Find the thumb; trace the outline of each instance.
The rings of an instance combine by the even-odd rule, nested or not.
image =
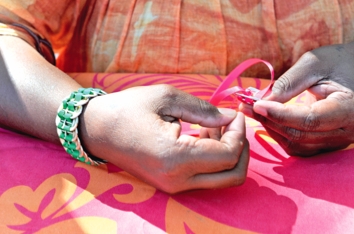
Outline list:
[[[182,120],[182,121],[194,124],[198,124],[204,127],[215,128],[227,125],[233,120],[234,120],[237,114],[235,110],[231,109],[221,108],[219,109],[214,106],[208,102],[200,99],[192,95],[183,92],[178,90],[174,90],[178,93],[176,98],[169,100],[168,107],[164,109],[164,113],[159,112],[164,116],[168,116]]]
[[[311,52],[307,52],[286,72],[279,78],[275,82],[273,85],[271,94],[264,99],[283,103],[289,101],[294,97],[298,95],[312,86],[317,83],[320,78],[318,70],[320,66],[318,58]]]
[[[194,124],[198,124],[203,127],[212,128],[216,128],[228,125],[229,124],[236,118],[237,114],[236,110],[225,108],[217,108],[211,105],[210,104],[210,109],[203,107],[200,111],[189,113],[188,109],[184,109],[183,112],[184,112],[181,118],[180,119],[185,122],[188,122]]]

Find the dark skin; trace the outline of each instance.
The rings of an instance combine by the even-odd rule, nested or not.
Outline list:
[[[89,153],[106,160],[120,167],[138,178],[163,191],[173,193],[195,189],[213,189],[239,185],[245,181],[249,158],[249,145],[245,135],[244,115],[233,110],[218,109],[210,104],[184,92],[167,85],[149,86],[132,88],[120,92],[94,98],[86,105],[85,110],[80,116],[79,125],[79,135],[85,150]],[[82,87],[67,75],[49,63],[33,48],[27,43],[19,38],[7,36],[0,36],[0,125],[52,142],[60,144],[56,131],[55,120],[57,110],[63,99],[73,92]],[[218,140],[206,137],[200,139],[180,134],[181,128],[179,120],[197,124],[209,128],[225,127],[225,131]]]
[[[271,137],[275,139],[289,155],[309,156],[324,152],[346,148],[349,144],[354,143],[354,43],[345,44],[322,47],[306,53],[299,59],[297,63],[278,79],[274,84],[271,95],[261,101],[257,101],[253,108],[246,105],[241,105],[240,110],[249,116],[261,122]],[[307,99],[308,103],[302,106],[282,104],[306,90],[308,91]]]

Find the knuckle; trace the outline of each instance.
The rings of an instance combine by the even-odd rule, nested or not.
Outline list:
[[[309,51],[303,54],[299,59],[299,61],[301,61],[305,64],[307,64],[313,66],[320,67],[318,66],[322,63],[321,62],[320,58],[322,57],[321,54],[321,49],[314,49],[316,50]]]
[[[231,184],[231,186],[239,186],[245,183],[246,179],[246,174],[244,173],[241,175],[239,175],[235,177]]]
[[[179,192],[179,191],[174,185],[173,187],[170,183],[166,183],[161,186],[163,187],[160,187],[160,191],[161,190],[169,194],[175,194]]]
[[[296,146],[294,142],[290,140],[286,140],[279,142],[280,145],[288,155],[297,155],[295,154],[296,150]]]
[[[284,132],[286,136],[289,141],[300,141],[305,139],[306,137],[306,132],[301,131],[293,128],[287,127],[286,127]]]
[[[315,130],[320,126],[320,122],[318,116],[314,113],[311,111],[306,117],[303,122],[303,126],[306,131],[311,131]]]
[[[164,97],[175,96],[175,88],[173,86],[166,84],[158,84],[160,85],[156,85],[158,91],[161,97]]]
[[[281,125],[282,125],[289,121],[288,120],[286,116],[283,112],[273,111],[272,112],[268,112],[268,117],[260,116],[262,115],[257,115],[254,119],[261,123],[264,126],[270,127],[274,126],[274,122],[268,118],[275,119],[277,123]]]
[[[156,106],[156,114],[157,112],[160,116],[164,117],[168,116],[172,116],[173,112],[173,110],[171,106],[170,105],[166,105],[162,103],[160,103],[160,104]]]
[[[288,73],[284,73],[278,80],[274,82],[274,84],[272,88],[272,92],[279,94],[280,94],[288,90],[291,90],[292,85],[291,84],[291,80]]]
[[[292,89],[292,87],[291,74],[288,73],[290,72],[286,72],[286,73],[282,75],[279,79],[275,81],[272,88],[272,92],[278,95],[280,95],[285,92],[287,91],[291,91]]]
[[[198,99],[200,110],[201,112],[205,112],[214,114],[218,114],[219,112],[216,107],[212,105],[208,102],[204,100],[198,98],[197,101]]]
[[[158,97],[152,105],[155,112],[164,117],[168,116],[172,116],[174,112],[174,108],[175,110],[180,108],[180,106],[176,104],[178,101],[180,93],[173,86],[165,84],[159,84],[157,86],[155,95]]]
[[[236,181],[236,185],[238,186],[244,184],[246,180],[246,176],[245,176],[238,178]]]
[[[294,65],[294,66],[282,75],[279,79],[275,81],[272,90],[272,92],[278,95],[280,95],[284,92],[289,91],[293,91],[297,86],[299,81],[300,83],[302,79],[294,79],[294,78],[299,76],[299,64],[298,66]],[[303,54],[298,61],[301,65],[302,63],[301,69],[313,73],[312,75],[317,76],[319,72],[318,69],[314,70],[313,67],[322,67],[318,58],[314,52],[310,51]]]
[[[255,120],[259,122],[264,126],[268,126],[270,121],[265,117],[261,115],[257,114],[255,114],[254,117]]]
[[[247,176],[247,167],[243,168],[245,169],[239,170],[237,171],[236,176],[233,182],[234,187],[235,186],[238,186],[244,184],[246,180]],[[243,143],[243,148],[246,148],[248,156],[249,156],[249,143],[247,139],[245,139],[245,141]],[[237,158],[237,161],[235,165],[237,164],[239,160],[239,155]]]
[[[243,147],[245,147],[245,143],[244,140],[239,140],[237,144],[233,144],[232,146],[228,146],[226,152],[228,156],[228,158],[227,162],[225,166],[229,168],[227,169],[231,169],[235,167],[238,162],[240,157],[240,153],[242,152]]]
[[[265,126],[273,126],[274,124],[275,123],[271,120],[270,119],[276,120],[277,123],[282,125],[283,124],[289,121],[288,120],[286,113],[287,112],[279,111],[268,111],[268,117],[265,117],[261,115],[257,114],[254,117],[254,119],[261,123]]]
[[[312,50],[314,51],[309,51],[303,54],[300,58],[301,60],[305,60],[304,61],[313,63],[314,61],[318,60],[318,56],[317,58],[316,53],[319,51],[317,50]]]
[[[232,155],[234,156],[230,157],[230,161],[229,159],[228,162],[225,163],[224,167],[226,170],[230,170],[234,168],[237,165],[239,157],[237,156]]]
[[[286,118],[286,114],[283,113],[285,112],[269,112],[269,116],[274,119],[276,119],[277,123],[280,124],[286,123],[288,120]]]

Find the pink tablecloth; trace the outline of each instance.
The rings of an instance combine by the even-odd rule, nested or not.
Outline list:
[[[267,233],[346,233],[354,231],[354,149],[348,149],[307,158],[289,157],[267,134],[259,123],[251,119],[247,119],[247,136],[251,145],[251,158],[246,182],[243,186],[217,190],[201,190],[172,195],[165,194],[142,182],[116,167],[110,164],[94,167],[73,160],[60,145],[56,145],[0,128],[1,181],[0,186],[0,233],[149,233],[246,233],[250,232]],[[79,82],[86,86],[99,87],[111,92],[138,85],[148,85],[158,83],[168,83],[200,97],[207,99],[220,82],[221,77],[215,76],[110,74],[70,74]],[[265,87],[268,81],[248,78],[237,80],[238,85]],[[235,105],[231,99],[221,103],[222,107]],[[291,102],[299,103],[303,102],[304,96],[300,95]]]

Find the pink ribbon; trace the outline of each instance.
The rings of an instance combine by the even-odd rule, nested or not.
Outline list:
[[[253,104],[257,100],[262,99],[271,87],[274,81],[274,70],[272,66],[269,62],[257,58],[253,58],[245,61],[240,64],[229,74],[212,95],[209,101],[212,104],[216,106],[220,103],[219,102],[228,96],[234,94],[236,94],[239,100],[247,104]],[[237,86],[232,87],[228,88],[233,82],[234,80],[239,78],[242,73],[250,67],[259,63],[264,63],[269,68],[271,75],[271,82],[266,88],[255,93],[251,88],[244,89],[244,88]]]
[[[244,61],[240,64],[228,75],[214,92],[209,100],[210,103],[216,106],[225,98],[236,93],[238,100],[249,105],[253,105],[255,101],[262,99],[268,92],[271,88],[273,84],[274,80],[274,70],[272,66],[269,62],[257,58],[253,58]],[[236,86],[229,88],[229,87],[233,82],[234,80],[239,78],[242,73],[250,67],[259,63],[264,63],[269,68],[271,75],[271,81],[269,85],[264,89],[260,90],[250,87],[246,89],[242,88],[243,87]],[[191,129],[191,123],[181,122],[182,128],[181,134],[199,136],[199,129]]]

